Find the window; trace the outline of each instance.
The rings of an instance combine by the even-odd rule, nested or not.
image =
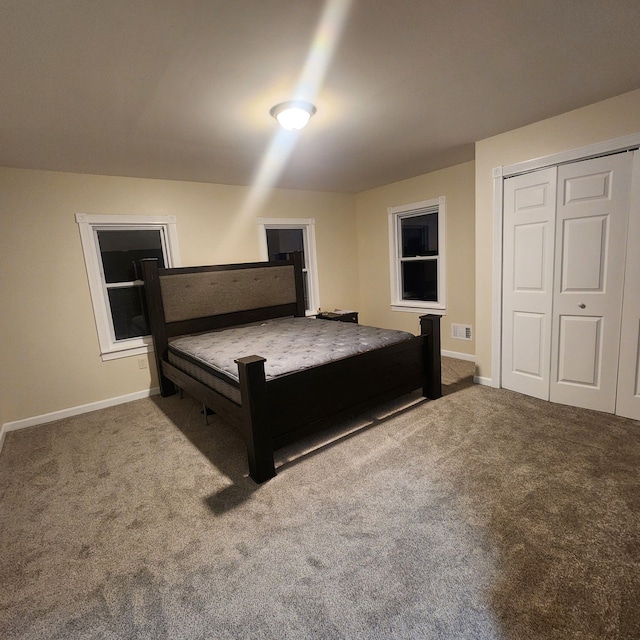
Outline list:
[[[76,214],[76,220],[79,226],[101,353],[103,360],[146,353],[151,344],[140,261],[145,258],[156,258],[162,268],[174,266],[178,263],[175,217],[159,217]]]
[[[389,208],[389,225],[392,309],[402,311],[429,312],[443,315],[446,311],[445,298],[445,263],[444,259],[445,239],[445,198],[441,197],[437,199]]]
[[[320,306],[315,245],[315,219],[294,219],[280,218],[276,219],[258,218],[261,253],[261,259],[268,260],[288,259],[292,252],[301,251],[303,255],[303,269],[305,300],[307,314],[315,313]]]

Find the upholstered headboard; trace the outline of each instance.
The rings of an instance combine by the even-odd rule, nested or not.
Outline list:
[[[162,269],[158,268],[156,260],[143,260],[143,272],[150,325],[157,356],[164,356],[169,337],[224,328],[279,317],[305,315],[304,293],[301,254],[296,253],[291,260],[281,261]]]
[[[244,311],[255,309],[296,303],[296,288],[293,267],[288,266],[267,267],[227,270],[213,270],[186,273],[173,270],[161,272],[159,276],[166,323]]]

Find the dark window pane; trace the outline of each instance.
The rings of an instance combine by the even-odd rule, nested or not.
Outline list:
[[[402,257],[432,256],[438,254],[438,214],[435,213],[409,217],[401,219],[402,249]]]
[[[116,340],[121,340],[150,334],[144,289],[141,285],[130,287],[108,289],[108,293]]]
[[[296,251],[303,253],[303,265],[306,264],[304,260],[304,238],[302,229],[266,229],[268,256],[269,260],[278,260],[289,259],[292,253]]]
[[[402,262],[402,300],[437,301],[438,297],[437,284],[437,260],[420,261]]]
[[[161,235],[160,230],[99,230],[97,232],[106,283],[127,282],[142,279],[142,272],[139,261],[144,258],[157,258],[159,268],[165,267],[163,257]]]

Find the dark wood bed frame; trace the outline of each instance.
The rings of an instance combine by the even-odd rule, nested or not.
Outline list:
[[[257,355],[237,359],[241,404],[236,403],[170,364],[167,358],[168,341],[177,336],[215,330],[280,317],[305,315],[301,254],[294,254],[293,260],[181,268],[159,269],[156,260],[143,260],[143,270],[148,309],[161,393],[164,397],[174,394],[177,387],[196,398],[227,422],[239,428],[246,442],[250,477],[259,484],[275,476],[274,450],[321,429],[331,421],[421,388],[425,397],[435,399],[441,396],[440,316],[426,315],[420,318],[421,334],[413,339],[266,381],[264,369],[265,359]],[[273,295],[274,287],[283,289],[283,295]]]

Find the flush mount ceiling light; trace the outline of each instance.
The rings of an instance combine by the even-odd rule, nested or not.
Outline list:
[[[277,104],[270,110],[270,114],[277,119],[280,125],[285,129],[292,131],[296,131],[305,127],[311,117],[316,111],[316,107],[310,103],[302,101],[291,101]]]

